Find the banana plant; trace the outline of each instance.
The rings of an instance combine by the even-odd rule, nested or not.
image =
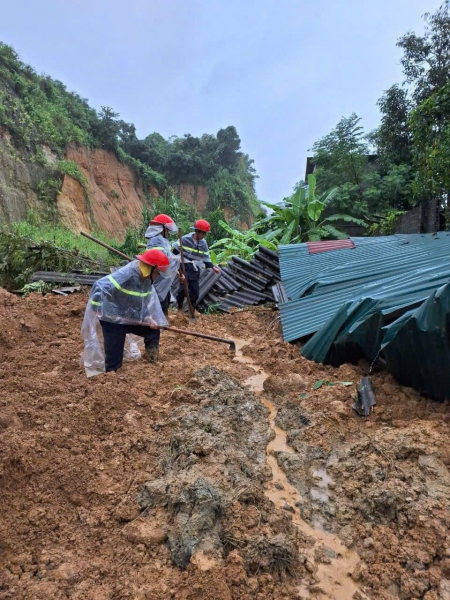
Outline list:
[[[260,235],[253,229],[245,231],[241,231],[231,228],[226,222],[219,220],[220,226],[230,235],[215,242],[211,247],[211,256],[214,257],[217,263],[224,263],[235,254],[244,259],[249,260],[253,257],[259,246],[262,245],[272,250],[276,250],[277,244],[273,242],[265,236]]]
[[[279,204],[261,203],[272,211],[270,215],[253,226],[256,231],[263,229],[267,231],[264,237],[277,245],[310,241],[315,241],[328,237],[340,239],[347,237],[345,233],[335,227],[332,222],[343,221],[360,225],[366,227],[366,222],[346,214],[336,214],[321,218],[324,211],[330,204],[336,195],[337,187],[317,197],[316,192],[316,180],[314,175],[308,175],[308,187],[298,187],[290,198]]]

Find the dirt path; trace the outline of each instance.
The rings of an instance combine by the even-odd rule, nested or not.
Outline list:
[[[372,377],[378,405],[369,419],[361,419],[351,409],[357,381],[367,373],[367,364],[330,369],[304,360],[294,345],[282,343],[274,314],[257,312],[199,317],[194,328],[223,338],[244,332],[248,342],[237,359],[221,345],[192,338],[183,340],[166,332],[162,336],[161,363],[153,367],[139,362],[125,364],[121,372],[87,380],[78,361],[82,347],[79,331],[86,299],[82,294],[64,298],[33,296],[19,300],[0,291],[0,590],[0,599],[148,600],[291,600],[303,598],[390,598],[436,600],[450,597],[450,446],[450,407],[421,398],[412,390],[402,388],[383,372]],[[182,317],[172,316],[173,325],[188,326]]]

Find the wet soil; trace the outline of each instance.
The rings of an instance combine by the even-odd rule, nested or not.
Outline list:
[[[191,326],[183,316],[171,315],[172,324],[242,341],[237,358],[224,345],[162,333],[161,362],[153,366],[140,361],[125,364],[119,372],[87,380],[79,362],[82,344],[79,332],[86,299],[82,293],[65,298],[35,295],[22,299],[0,292],[0,599],[85,599],[216,600],[320,598],[423,598],[427,600],[450,597],[450,487],[449,405],[426,400],[382,372],[372,377],[378,405],[368,419],[360,417],[351,409],[357,381],[369,371],[366,364],[335,369],[312,363],[300,356],[298,346],[282,343],[276,313],[260,312],[202,316]]]

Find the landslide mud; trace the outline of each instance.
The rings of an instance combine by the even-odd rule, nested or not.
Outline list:
[[[318,569],[316,575],[317,582],[312,586],[299,585],[298,591],[303,598],[334,598],[338,600],[346,600],[352,598],[358,593],[361,598],[365,597],[350,576],[359,563],[359,557],[356,552],[347,549],[337,537],[313,528],[302,519],[299,508],[303,505],[304,501],[297,488],[289,482],[287,475],[277,462],[277,453],[295,454],[294,450],[287,444],[287,432],[277,425],[277,415],[278,411],[274,403],[264,396],[264,382],[270,377],[263,369],[255,367],[255,374],[244,380],[244,386],[248,386],[254,393],[258,394],[261,402],[269,411],[269,423],[272,434],[272,439],[266,447],[266,459],[271,471],[271,478],[266,486],[265,495],[277,508],[287,510],[293,514],[293,522],[299,531],[313,540],[313,545],[304,553],[313,564],[316,556],[321,554],[329,558]],[[246,364],[254,365],[253,361],[247,356],[243,356],[242,349],[246,343],[240,340],[237,345],[236,361]],[[327,486],[328,478],[324,470],[320,477],[323,487]]]
[[[419,598],[434,600],[450,597],[449,406],[424,399],[382,372],[372,376],[378,405],[369,419],[358,417],[351,409],[357,381],[369,371],[365,363],[333,369],[304,360],[297,346],[281,342],[279,325],[271,312],[200,316],[193,328],[222,337],[245,337],[244,362],[238,362],[225,346],[163,332],[160,364],[126,363],[121,371],[87,380],[78,362],[82,346],[79,332],[86,298],[81,294],[63,298],[35,295],[20,300],[0,290],[0,599],[35,599],[266,600],[313,598]],[[171,315],[172,324],[187,327],[187,319]]]

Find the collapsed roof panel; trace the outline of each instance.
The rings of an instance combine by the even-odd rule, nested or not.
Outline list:
[[[279,305],[284,339],[290,341],[314,334],[302,348],[302,354],[312,360],[336,366],[363,358],[375,360],[382,351],[388,367],[401,383],[411,385],[423,393],[439,399],[450,396],[450,232],[435,234],[390,236],[383,238],[353,238],[356,247],[352,250],[342,249],[317,255],[305,253],[305,248],[280,248],[280,264],[283,284],[289,296],[294,288],[298,298]],[[296,260],[298,267],[300,284],[293,285]]]
[[[444,271],[450,260],[450,233],[444,232],[440,234],[429,234],[413,236],[392,236],[380,238],[353,238],[356,248],[311,255],[306,251],[306,244],[280,247],[280,268],[283,284],[290,301],[280,306],[281,319],[285,341],[292,341],[315,333],[331,318],[344,302],[359,296],[366,285],[388,285],[388,279],[397,275],[405,275],[413,271],[418,271],[411,284],[413,288],[421,278],[420,270],[435,266],[441,266]],[[297,271],[297,282],[293,275]],[[369,243],[367,239],[377,240]]]
[[[427,300],[417,309],[408,313],[384,329],[385,334],[381,348],[389,370],[401,384],[413,387],[425,395],[441,400],[449,397],[450,383],[450,284],[448,283],[431,294]]]

